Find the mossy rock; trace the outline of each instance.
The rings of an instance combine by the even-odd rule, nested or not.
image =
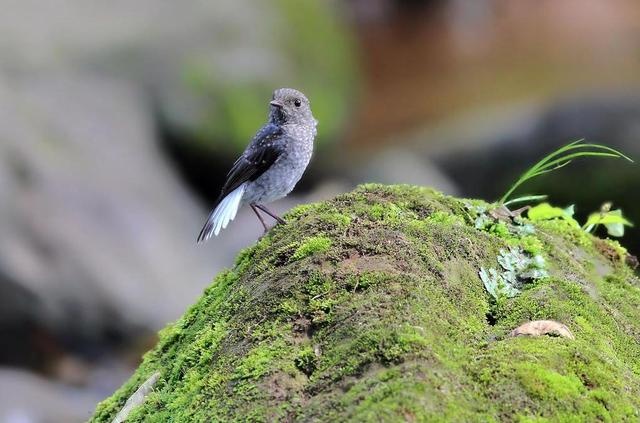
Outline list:
[[[478,275],[480,267],[494,267],[500,251],[518,244],[520,238],[505,230],[477,230],[468,205],[482,202],[459,200],[419,187],[367,185],[331,201],[298,207],[286,216],[287,224],[274,228],[254,246],[241,253],[234,268],[220,274],[198,302],[176,323],[162,331],[157,346],[147,354],[132,378],[112,396],[99,405],[92,421],[110,422],[137,388],[154,373],[160,375],[154,389],[128,417],[127,422],[244,421],[424,421],[615,422],[640,420],[640,280],[624,262],[624,249],[612,242],[600,240],[558,220],[534,225],[535,232],[522,238],[523,250],[534,248],[546,259],[549,276],[527,284],[518,296],[496,300],[488,294]],[[510,331],[524,322],[543,319],[563,322],[576,338],[510,336]]]

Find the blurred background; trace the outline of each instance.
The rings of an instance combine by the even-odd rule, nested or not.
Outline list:
[[[198,247],[194,241],[231,164],[266,117],[271,91],[284,85],[306,92],[319,123],[315,159],[294,194],[272,207],[280,213],[297,204],[328,198],[366,181],[428,185],[452,194],[496,200],[525,168],[556,147],[579,138],[615,147],[640,160],[640,2],[633,0],[212,0],[174,2],[161,0],[0,0],[0,367],[0,423],[71,422],[87,420],[98,401],[111,394],[132,372],[144,351],[154,344],[156,331],[178,317],[222,268],[231,265],[238,250],[255,242],[262,230],[250,210],[242,210],[222,236]],[[616,160],[589,159],[527,184],[519,193],[550,194],[550,201],[563,207],[575,203],[580,220],[609,200],[638,225],[622,240],[633,253],[640,254],[640,200],[637,194],[640,167]]]

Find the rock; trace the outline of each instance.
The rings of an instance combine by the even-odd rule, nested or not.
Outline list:
[[[163,326],[200,293],[211,271],[223,266],[227,257],[196,249],[194,239],[204,214],[192,196],[180,183],[156,145],[151,118],[139,91],[129,83],[102,77],[48,75],[37,78],[33,75],[25,80],[0,80],[0,268],[0,311],[0,330],[14,327],[12,349],[29,338],[28,330],[38,329],[55,333],[69,340],[104,341]],[[189,275],[189,281],[175,282],[185,274]]]
[[[133,393],[155,372],[161,373],[152,393],[128,417],[128,422],[157,421],[464,421],[508,421],[573,418],[583,421],[635,421],[640,415],[640,281],[621,259],[599,253],[596,238],[560,220],[522,224],[494,221],[501,229],[476,230],[475,221],[489,206],[478,200],[460,200],[418,187],[367,185],[332,200],[296,208],[286,216],[287,221],[238,256],[235,267],[220,274],[197,303],[174,324],[162,331],[158,342],[129,381],[98,406],[91,422],[110,422]],[[549,275],[523,284],[515,297],[491,299],[478,276],[479,268],[496,266],[500,251],[508,249],[542,257]],[[563,322],[575,337],[508,337],[513,328],[535,317]]]
[[[29,0],[4,3],[6,13],[0,14],[0,253],[0,337],[11,340],[0,351],[0,365],[21,365],[93,390],[98,384],[85,377],[114,358],[114,350],[137,343],[173,319],[199,294],[211,275],[230,263],[239,249],[258,238],[262,231],[249,210],[242,211],[231,229],[205,247],[195,246],[195,238],[208,212],[194,197],[174,169],[177,159],[166,155],[171,133],[180,135],[169,151],[194,151],[202,158],[206,172],[200,182],[215,192],[235,155],[266,117],[266,101],[276,86],[299,85],[314,101],[314,112],[322,122],[322,135],[329,139],[339,126],[353,83],[348,37],[331,4],[318,0],[240,0],[161,2],[141,0],[134,3],[52,0],[45,3]],[[39,401],[32,399],[32,416],[38,414]]]
[[[139,331],[154,331],[180,315],[181,311],[199,295],[212,274],[231,263],[239,250],[261,236],[262,228],[250,209],[243,209],[228,229],[206,246],[196,246],[195,239],[207,213],[181,183],[157,144],[152,118],[140,90],[130,83],[102,76],[49,74],[9,80],[0,78],[0,202],[0,330],[14,341],[0,352],[0,362],[40,367],[52,359],[51,350],[72,349],[74,353],[93,356],[95,342],[109,347],[140,337]],[[274,207],[280,214],[303,200],[292,195]],[[175,283],[187,274],[188,280]],[[43,346],[43,332],[48,345]]]
[[[323,124],[322,136],[330,138],[339,127],[348,96],[352,91],[353,72],[349,52],[349,40],[331,5],[319,0],[299,1],[219,0],[214,3],[197,0],[175,2],[138,1],[134,4],[104,1],[89,5],[81,0],[49,0],[45,7],[38,1],[26,0],[6,6],[12,10],[0,16],[3,35],[0,50],[0,70],[10,75],[26,75],[37,72],[91,73],[130,81],[137,87],[145,90],[165,124],[174,130],[198,135],[200,143],[194,142],[194,147],[209,143],[215,151],[237,152],[265,117],[266,102],[274,88],[285,85],[299,86],[314,102],[314,112]]]
[[[31,373],[24,371],[0,368],[0,379],[0,423],[53,423],[64,422],[69,423],[86,421],[90,414],[90,410],[98,398],[94,395],[89,394],[83,390],[52,382]]]
[[[373,182],[387,184],[410,184],[422,186],[429,186],[452,195],[456,194],[458,190],[453,181],[446,175],[430,160],[414,151],[410,147],[401,148],[389,148],[371,155],[364,153],[362,158],[354,162],[350,161],[342,166],[357,184],[368,182]]]

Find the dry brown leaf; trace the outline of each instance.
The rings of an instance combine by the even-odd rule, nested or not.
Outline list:
[[[494,209],[489,210],[488,213],[494,219],[503,221],[510,222],[516,217],[520,216],[523,212],[531,208],[530,206],[526,206],[512,211],[505,206],[501,205]]]
[[[571,332],[566,325],[552,320],[539,320],[527,322],[521,325],[512,331],[510,335],[513,336],[533,336],[552,335],[565,337],[571,339],[575,339],[574,335]]]

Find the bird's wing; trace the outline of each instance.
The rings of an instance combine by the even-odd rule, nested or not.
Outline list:
[[[229,172],[221,193],[220,200],[244,183],[259,178],[278,158],[283,152],[283,146],[281,140],[283,133],[282,129],[278,126],[269,124],[262,128],[256,135],[243,154],[238,158]]]
[[[238,158],[229,172],[225,183],[212,211],[209,216],[198,237],[198,242],[206,241],[213,234],[217,235],[221,228],[226,227],[227,223],[234,218],[240,203],[245,188],[243,184],[256,179],[261,175],[280,157],[284,150],[282,135],[283,131],[278,126],[269,124],[262,128],[256,135],[243,154]]]

